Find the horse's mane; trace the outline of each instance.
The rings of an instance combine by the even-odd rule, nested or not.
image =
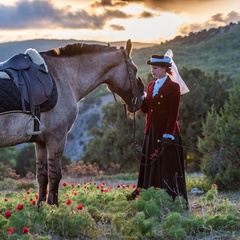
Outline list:
[[[47,54],[53,56],[72,56],[76,55],[89,53],[96,52],[103,52],[109,51],[116,50],[116,47],[114,46],[108,46],[97,44],[76,43],[75,43],[73,44],[69,44],[63,47],[55,48],[47,51]]]

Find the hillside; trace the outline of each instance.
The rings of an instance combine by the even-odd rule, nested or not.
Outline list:
[[[174,60],[180,70],[182,67],[191,68],[199,68],[203,71],[210,72],[218,71],[223,74],[235,77],[240,74],[240,23],[237,24],[233,24],[215,29],[205,30],[195,33],[191,33],[187,36],[183,37],[179,36],[170,41],[158,45],[150,48],[144,48],[133,50],[133,59],[139,70],[139,75],[144,78],[149,71],[149,68],[146,62],[152,54],[164,54],[169,48],[173,50],[174,56]]]
[[[133,48],[132,57],[139,70],[138,74],[144,79],[149,72],[149,67],[146,62],[152,54],[164,54],[170,47],[173,51],[174,55],[174,59],[181,73],[181,68],[185,67],[190,68],[199,68],[203,71],[208,72],[218,71],[223,74],[233,77],[237,77],[240,73],[240,23],[236,24],[231,24],[227,26],[216,29],[205,30],[195,33],[191,33],[187,36],[181,37],[179,36],[172,40],[157,45],[140,43],[133,42]],[[113,96],[109,95],[103,98],[102,96],[99,106],[99,97],[93,98],[95,101],[87,101],[88,97],[79,103],[79,109],[81,112],[69,134],[67,143],[64,154],[69,157],[74,161],[81,159],[81,157],[87,144],[91,139],[87,134],[88,130],[94,126],[100,126],[101,120],[101,106],[109,102],[114,102]],[[23,52],[28,48],[34,48],[41,52],[52,48],[63,46],[70,43],[79,42],[107,44],[107,43],[88,41],[66,40],[53,40],[39,39],[30,41],[3,43],[0,44],[0,62],[19,52]],[[125,46],[125,42],[115,42],[110,44],[118,47]],[[85,107],[87,103],[89,107]]]

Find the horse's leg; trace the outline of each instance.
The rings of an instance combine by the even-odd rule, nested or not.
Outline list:
[[[36,171],[37,179],[39,187],[39,195],[37,205],[37,210],[39,207],[41,202],[46,200],[46,194],[48,182],[48,173],[47,156],[46,147],[44,143],[35,143],[36,159]]]
[[[47,148],[48,150],[48,172],[49,186],[49,190],[47,202],[49,204],[58,206],[58,193],[59,183],[62,177],[61,167],[61,163],[63,151],[65,144],[66,141],[62,139],[60,142],[55,141],[51,141],[51,142]]]

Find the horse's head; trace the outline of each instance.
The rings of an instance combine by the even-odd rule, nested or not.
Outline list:
[[[142,101],[141,95],[142,91],[141,92],[142,85],[141,87],[136,78],[137,73],[137,69],[136,65],[132,62],[131,55],[132,45],[131,40],[128,40],[125,48],[122,47],[115,52],[114,61],[116,63],[114,67],[109,71],[106,83],[107,83],[109,90],[121,97],[121,99],[127,104],[129,112],[135,112],[141,107]]]

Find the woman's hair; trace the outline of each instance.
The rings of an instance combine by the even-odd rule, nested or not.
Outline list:
[[[166,70],[167,74],[171,75],[172,77],[173,73],[173,69],[172,71],[171,67],[167,67]]]

